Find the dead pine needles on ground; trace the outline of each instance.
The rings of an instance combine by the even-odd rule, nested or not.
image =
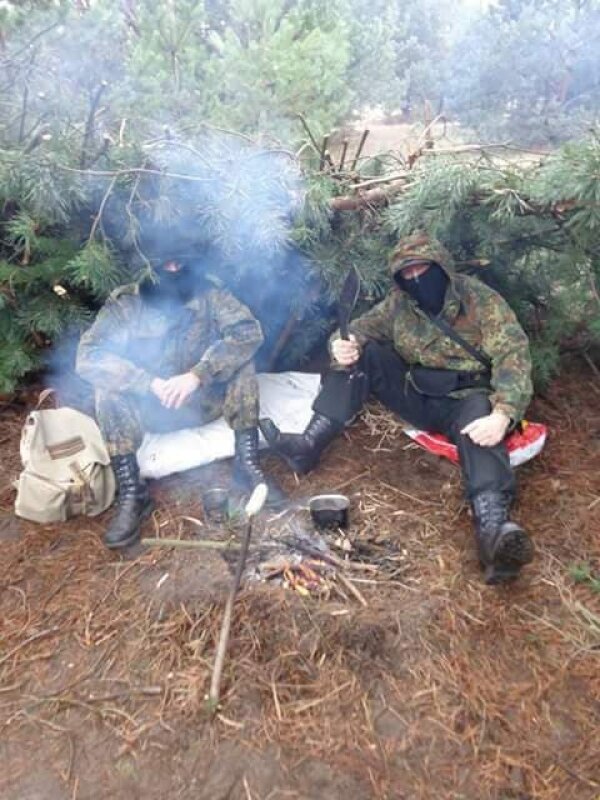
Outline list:
[[[519,470],[521,493],[515,515],[535,536],[536,559],[514,586],[494,589],[482,585],[456,468],[417,449],[397,428],[397,420],[373,406],[328,450],[319,469],[296,483],[279,465],[269,465],[298,502],[316,491],[343,489],[351,499],[351,527],[330,544],[336,557],[358,566],[343,573],[366,605],[340,581],[327,593],[308,595],[268,583],[248,582],[236,601],[223,677],[221,710],[211,722],[204,706],[235,550],[224,559],[219,549],[142,548],[123,557],[106,551],[100,539],[107,517],[40,526],[14,519],[12,479],[18,472],[18,438],[25,411],[10,409],[3,429],[5,453],[0,474],[1,603],[0,636],[0,796],[6,800],[76,798],[123,797],[265,800],[279,798],[442,798],[450,800],[596,800],[600,795],[600,552],[600,411],[579,367],[567,371],[545,399],[538,399],[530,416],[547,422],[551,436],[544,454]],[[152,488],[159,506],[144,535],[181,539],[203,536],[235,541],[236,531],[207,531],[192,477],[179,482],[166,481]]]

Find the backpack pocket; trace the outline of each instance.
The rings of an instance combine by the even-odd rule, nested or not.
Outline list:
[[[49,523],[66,521],[68,512],[67,505],[67,493],[64,486],[31,472],[23,471],[18,479],[17,494],[15,505],[15,512],[17,516],[40,523]]]

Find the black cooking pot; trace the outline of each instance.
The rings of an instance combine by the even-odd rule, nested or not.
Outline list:
[[[350,501],[346,496],[339,494],[325,494],[312,497],[309,501],[309,510],[314,523],[319,528],[344,528],[348,527],[349,517],[348,513]]]

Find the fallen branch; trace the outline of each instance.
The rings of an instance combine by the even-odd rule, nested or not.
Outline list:
[[[18,645],[13,648],[0,659],[0,666],[3,664],[16,653],[23,648],[33,642],[60,632],[60,627],[54,627],[32,635]]]
[[[165,547],[187,549],[215,549],[219,550],[230,549],[240,549],[241,545],[235,542],[223,542],[215,540],[184,540],[168,538],[143,538],[140,543],[152,547]]]
[[[405,190],[408,186],[404,183],[400,183],[389,187],[385,189],[375,189],[353,196],[339,196],[331,199],[330,206],[334,211],[354,211],[371,206],[383,205],[389,202],[393,196]]]
[[[384,183],[388,183],[408,177],[410,173],[405,170],[401,172],[366,180],[351,187],[354,190],[359,190]]]
[[[354,585],[341,571],[336,574],[337,581],[338,579],[342,585],[365,607],[369,606],[366,600],[360,591]]]

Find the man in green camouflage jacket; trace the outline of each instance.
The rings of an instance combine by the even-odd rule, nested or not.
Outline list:
[[[145,431],[164,432],[207,423],[223,415],[235,434],[234,478],[242,489],[251,489],[265,480],[258,459],[258,388],[252,359],[263,340],[261,327],[250,311],[226,290],[214,287],[182,257],[164,258],[157,271],[156,281],[151,279],[115,290],[99,313],[93,325],[80,339],[76,367],[79,374],[95,387],[97,418],[109,451],[119,490],[119,507],[104,538],[109,548],[125,547],[137,540],[141,522],[153,509],[145,484],[140,479],[136,455]],[[281,499],[281,491],[270,481],[271,501]]]
[[[452,257],[440,244],[420,232],[401,241],[390,256],[390,269],[395,287],[381,303],[351,323],[349,340],[342,340],[338,331],[330,340],[334,367],[325,375],[310,424],[302,435],[282,434],[269,419],[259,423],[273,451],[282,457],[296,472],[306,472],[315,466],[323,449],[358,412],[370,393],[413,426],[445,433],[457,445],[467,497],[472,505],[480,557],[488,583],[503,583],[516,577],[522,565],[532,559],[533,547],[525,531],[507,517],[515,492],[515,482],[504,440],[509,429],[521,420],[532,395],[531,365],[527,338],[507,302],[480,280],[455,273]]]

